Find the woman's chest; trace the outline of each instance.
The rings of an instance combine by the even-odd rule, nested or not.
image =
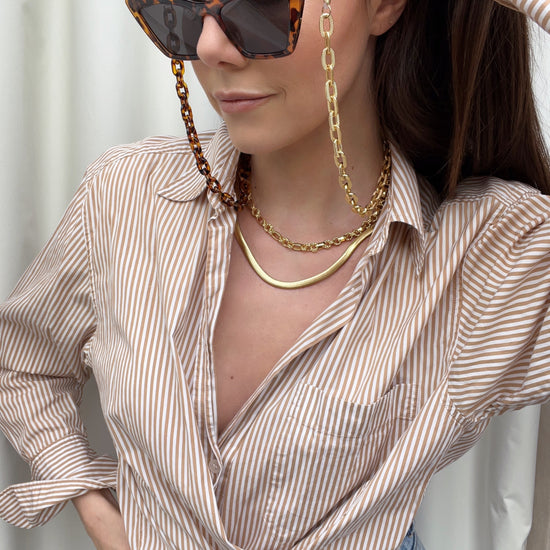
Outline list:
[[[272,371],[281,358],[289,351],[312,324],[337,298],[351,272],[352,264],[331,280],[326,280],[317,285],[297,290],[285,290],[273,287],[260,280],[237,249],[234,247],[223,296],[217,318],[213,338],[213,351],[218,421],[218,428],[221,432]]]

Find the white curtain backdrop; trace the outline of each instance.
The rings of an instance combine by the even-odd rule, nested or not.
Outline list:
[[[89,3],[72,0],[1,0],[0,21],[0,228],[0,298],[4,298],[54,228],[88,164],[110,146],[156,134],[185,135],[168,60],[155,49],[135,23],[122,0],[95,0]],[[531,522],[539,412],[536,407],[498,418],[471,453],[436,476],[427,494],[417,522],[427,550],[523,550]],[[94,550],[71,505],[45,527],[29,531],[21,531],[0,521],[0,550]],[[550,127],[550,40],[537,32],[537,80],[548,136]],[[90,382],[83,410],[92,442],[100,451],[113,453],[99,410],[94,384]],[[28,480],[27,467],[0,435],[0,489],[12,483]],[[217,126],[218,121],[191,75],[188,77],[198,130]]]

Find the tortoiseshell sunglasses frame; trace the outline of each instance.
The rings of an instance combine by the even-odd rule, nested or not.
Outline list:
[[[304,4],[305,0],[289,0],[289,29],[288,46],[283,50],[277,52],[261,53],[249,52],[236,43],[232,42],[241,54],[245,57],[253,59],[267,59],[288,56],[294,51],[298,40]],[[147,35],[160,50],[169,58],[181,60],[198,60],[198,55],[176,55],[167,48],[158,38],[151,29],[141,14],[141,9],[153,5],[188,5],[188,0],[125,0],[127,6],[136,20]],[[227,30],[220,16],[220,11],[224,5],[235,0],[208,0],[204,2],[192,2],[198,4],[204,4],[199,10],[199,16],[212,15],[227,36]]]

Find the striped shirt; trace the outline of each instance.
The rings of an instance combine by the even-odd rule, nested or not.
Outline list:
[[[527,186],[489,178],[463,182],[456,197],[441,203],[395,148],[391,193],[374,233],[344,290],[284,355],[222,434],[217,434],[212,353],[212,335],[224,288],[236,215],[205,190],[186,141],[173,138],[151,138],[139,143],[112,149],[92,165],[53,237],[0,309],[0,426],[31,467],[33,482],[13,486],[0,493],[0,516],[17,526],[30,527],[45,523],[70,499],[91,489],[116,488],[132,549],[352,549],[387,550],[400,545],[432,474],[470,449],[494,414],[546,400],[550,394],[550,329],[548,315],[550,280],[550,199]],[[97,382],[103,412],[117,451],[117,460],[96,455],[88,443],[78,410],[84,384],[92,372]],[[238,157],[225,128],[204,137],[206,154],[221,184],[231,190]]]
[[[496,0],[498,3],[524,13],[534,21],[547,32],[550,32],[550,0]]]

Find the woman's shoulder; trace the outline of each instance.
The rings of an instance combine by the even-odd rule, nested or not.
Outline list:
[[[534,247],[546,249],[550,261],[550,196],[544,195],[533,187],[519,182],[507,181],[493,177],[467,179],[459,185],[454,196],[443,201],[433,217],[429,233],[445,250],[460,250],[464,266],[471,265],[473,271],[482,259],[508,256],[514,258],[521,263]]]
[[[501,223],[505,220],[522,218],[522,225],[526,228],[534,224],[539,225],[550,221],[550,196],[544,195],[537,189],[530,185],[521,182],[505,180],[495,177],[477,177],[468,179],[459,184],[455,194],[443,202],[440,208],[440,217],[449,216],[460,216],[465,220],[470,218],[483,226],[488,227]]]
[[[457,332],[460,336],[449,378],[449,394],[462,414],[478,422],[509,409],[542,402],[548,399],[550,388],[550,373],[548,358],[548,339],[550,332],[550,197],[525,184],[493,178],[467,180],[448,205],[455,212],[467,212],[468,223],[462,226],[457,225],[454,234],[460,235],[451,252],[462,250],[459,291],[460,317]]]
[[[492,203],[505,207],[510,206],[527,197],[544,197],[535,187],[518,181],[506,180],[492,176],[485,176],[483,177],[471,177],[461,182],[457,187],[456,194],[451,198],[449,202],[463,202],[472,201],[486,203]]]
[[[151,136],[142,140],[109,148],[87,168],[84,178],[84,183],[89,188],[104,189],[144,189],[154,193],[175,182],[184,193],[187,187],[196,187],[199,174],[196,165],[196,161],[186,137],[162,136]],[[219,158],[218,150],[223,139],[219,131],[208,131],[199,135],[204,155],[208,158]]]
[[[185,165],[194,158],[187,139],[181,137],[160,135],[158,136],[151,136],[135,142],[118,145],[109,148],[90,165],[86,172],[86,176],[96,178],[102,174],[114,168],[122,167],[127,168],[135,167],[139,169],[150,168],[160,165],[166,165],[176,161]],[[205,147],[211,142],[215,132],[211,131],[200,135],[201,142]]]

